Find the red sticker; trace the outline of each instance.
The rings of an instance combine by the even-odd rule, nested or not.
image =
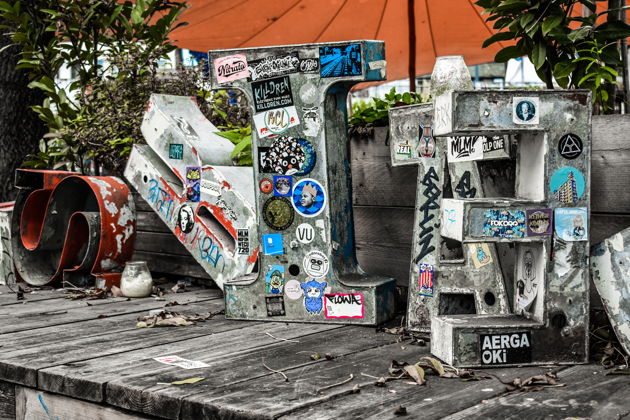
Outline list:
[[[273,190],[273,184],[271,180],[267,178],[263,178],[259,183],[260,191],[266,194],[270,194]]]

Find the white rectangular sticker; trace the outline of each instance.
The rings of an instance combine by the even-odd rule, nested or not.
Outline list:
[[[260,113],[254,115],[254,121],[259,137],[262,138],[274,135],[278,135],[284,133],[288,128],[299,125],[300,122],[295,105],[289,107],[275,109]]]
[[[457,240],[461,242],[463,238],[463,201],[454,199],[443,199],[442,204],[441,235],[448,238]]]
[[[483,159],[484,139],[486,137],[480,136],[463,136],[459,137],[448,137],[448,163],[478,160]]]
[[[350,293],[348,294],[325,294],[325,318],[364,318],[364,299],[362,293]]]
[[[195,361],[184,359],[178,356],[172,355],[174,356],[164,356],[153,359],[159,362],[166,364],[180,367],[186,369],[193,369],[207,367],[210,365],[200,361]]]

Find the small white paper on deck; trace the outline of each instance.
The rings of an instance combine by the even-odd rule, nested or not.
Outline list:
[[[186,369],[193,369],[207,367],[210,365],[200,361],[195,361],[184,359],[178,356],[172,355],[174,356],[166,356],[155,358],[153,359],[161,363],[177,366]]]

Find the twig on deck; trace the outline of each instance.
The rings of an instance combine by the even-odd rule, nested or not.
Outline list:
[[[66,288],[68,286],[72,287],[73,289],[80,290],[84,291],[85,289],[80,288],[75,285],[69,281],[65,280],[64,279],[62,286],[62,287]]]
[[[296,343],[300,343],[300,341],[296,340],[294,340],[282,338],[275,337],[275,336],[268,332],[265,332],[265,334],[276,340],[290,342]]]
[[[379,377],[363,373],[362,371],[360,375],[378,380],[383,379],[386,381],[396,380],[401,379],[404,375],[405,374],[398,375],[400,376],[395,376]]]
[[[264,359],[263,357],[262,359],[262,363],[263,367],[272,372],[275,373],[279,374],[283,376],[285,380],[285,382],[289,382],[289,377],[288,379],[287,375],[282,372],[271,368],[265,364]]]
[[[350,374],[349,378],[345,380],[338,383],[333,384],[318,388],[316,391],[316,393],[318,393],[324,390],[338,386],[345,384],[353,380],[354,377],[353,374]]]

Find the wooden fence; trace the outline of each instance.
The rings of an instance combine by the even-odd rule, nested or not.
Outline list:
[[[407,286],[411,249],[417,170],[416,166],[391,167],[385,128],[378,128],[373,138],[365,139],[355,138],[351,140],[351,165],[353,180],[353,194],[357,257],[363,269],[371,273],[390,276],[397,279],[399,285]],[[596,243],[630,225],[630,115],[593,116],[593,130],[591,196],[592,211],[590,228],[591,244]],[[148,261],[152,271],[209,279],[207,275],[143,200],[138,197],[137,201],[138,219],[138,233],[134,258]]]

